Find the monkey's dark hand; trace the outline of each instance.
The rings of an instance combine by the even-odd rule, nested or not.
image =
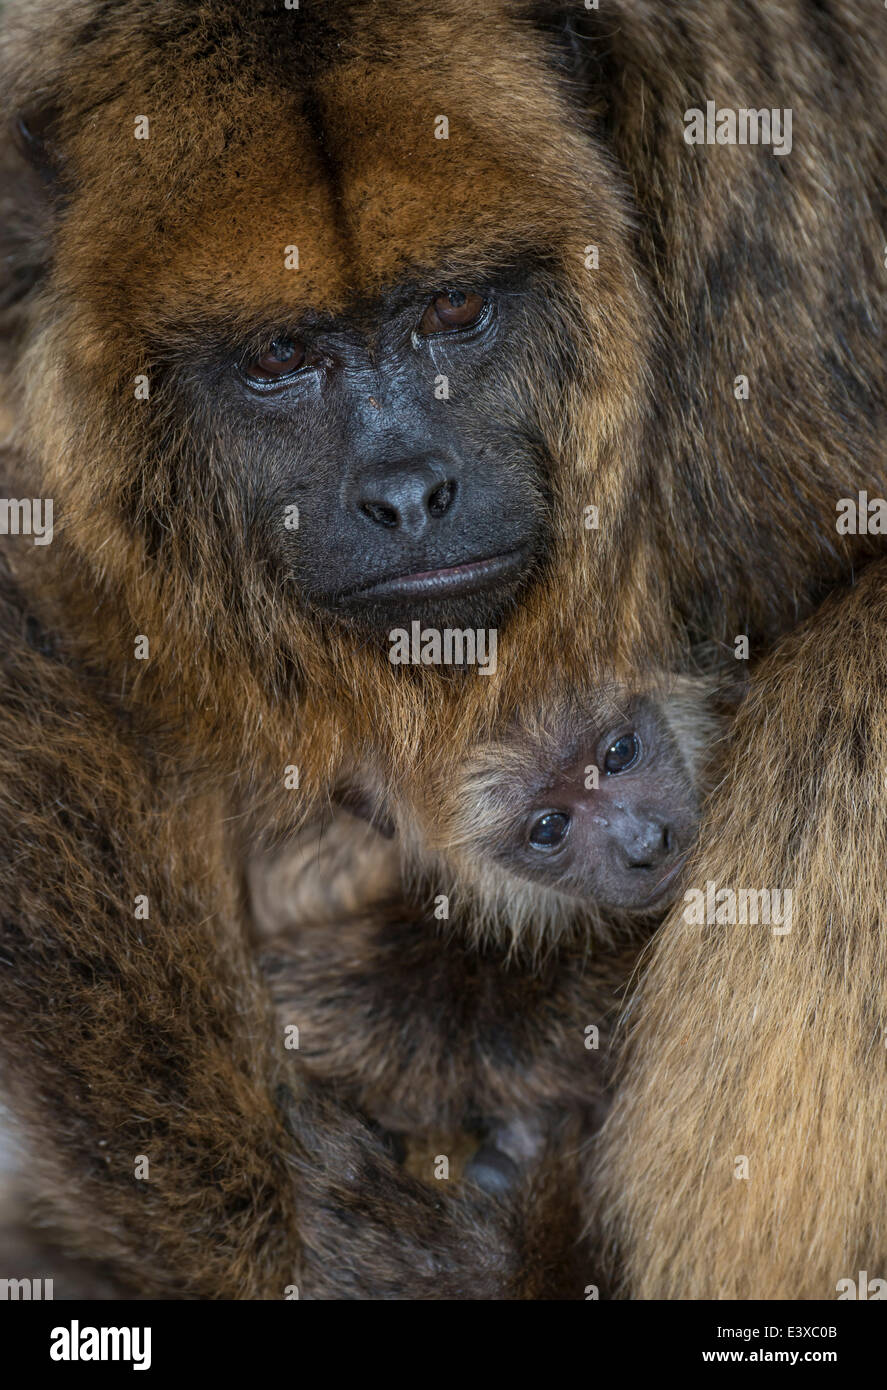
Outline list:
[[[538,1163],[545,1148],[548,1130],[542,1111],[499,1121],[491,1126],[481,1146],[465,1166],[465,1179],[489,1194],[499,1194],[512,1190],[520,1182],[523,1175],[531,1171]]]

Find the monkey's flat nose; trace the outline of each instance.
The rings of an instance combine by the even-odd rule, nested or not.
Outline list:
[[[393,530],[398,530],[410,538],[420,538],[434,521],[446,515],[453,503],[456,493],[455,480],[443,480],[427,468],[412,466],[395,466],[367,481],[357,504],[363,515],[374,524]]]
[[[625,845],[626,864],[630,868],[647,869],[656,867],[671,853],[672,837],[668,826],[652,822],[648,822],[638,827],[637,832]]]

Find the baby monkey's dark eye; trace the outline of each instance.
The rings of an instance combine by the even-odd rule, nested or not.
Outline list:
[[[611,745],[606,753],[604,761],[604,769],[606,773],[611,775],[624,772],[636,763],[640,754],[640,741],[634,733],[624,735]]]
[[[259,381],[270,381],[291,374],[304,365],[306,358],[306,349],[302,343],[285,338],[281,338],[274,341],[268,351],[247,365],[246,376]]]
[[[486,301],[478,294],[454,290],[437,295],[427,307],[420,322],[419,332],[424,336],[470,326],[478,320],[485,307]]]
[[[529,837],[529,843],[533,848],[546,849],[555,848],[561,844],[568,834],[572,818],[565,812],[552,811],[544,814],[537,819],[530,828]]]

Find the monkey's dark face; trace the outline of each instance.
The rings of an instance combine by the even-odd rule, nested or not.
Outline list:
[[[517,874],[576,897],[592,900],[602,908],[640,912],[665,906],[673,896],[686,855],[695,837],[699,813],[697,795],[675,740],[654,704],[641,700],[627,718],[582,740],[580,749],[567,759],[558,775],[529,797],[524,814],[515,824],[510,846],[497,856]]]
[[[498,281],[430,290],[412,285],[397,288],[367,309],[336,317],[306,315],[296,325],[270,332],[266,350],[213,372],[211,391],[238,456],[247,458],[256,543],[303,603],[384,631],[413,619],[477,627],[493,622],[524,579],[541,545],[545,518],[544,469],[531,440],[532,426],[503,401],[502,376],[509,375],[527,320],[527,298],[501,277]]]

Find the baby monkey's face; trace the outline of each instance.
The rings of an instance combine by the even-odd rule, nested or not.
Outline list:
[[[517,814],[518,789],[509,777],[510,834],[495,853],[498,861],[520,876],[578,898],[592,900],[603,908],[642,912],[664,906],[672,899],[686,855],[695,838],[699,815],[698,797],[688,762],[662,708],[648,698],[639,698],[627,704],[622,717],[582,732],[558,763],[547,750],[544,769],[527,764],[523,809]]]

